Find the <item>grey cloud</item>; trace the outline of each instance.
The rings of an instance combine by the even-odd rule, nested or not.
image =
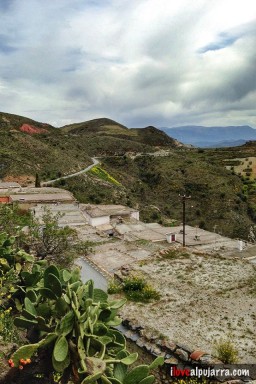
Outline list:
[[[0,101],[3,110],[24,115],[27,111],[30,117],[43,121],[51,121],[57,125],[94,118],[101,116],[108,116],[128,126],[194,124],[220,122],[224,115],[228,115],[230,124],[238,120],[245,123],[253,108],[252,96],[256,88],[255,69],[255,23],[242,24],[226,31],[223,27],[215,33],[216,38],[205,42],[199,50],[194,38],[198,20],[203,19],[215,5],[203,0],[194,3],[182,0],[183,7],[165,0],[130,1],[110,0],[104,2],[97,0],[64,0],[60,2],[47,0],[42,3],[35,0],[29,0],[25,2],[14,1],[11,8],[5,7],[4,17],[0,26]],[[159,6],[155,15],[151,13],[150,4]],[[175,6],[175,12],[168,10],[169,4]],[[5,2],[0,2],[3,7]]]

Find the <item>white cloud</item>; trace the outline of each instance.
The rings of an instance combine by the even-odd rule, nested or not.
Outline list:
[[[24,115],[60,126],[67,123],[105,116],[110,117],[128,126],[195,124],[215,125],[234,124],[250,124],[256,127],[255,109],[253,98],[256,91],[255,70],[256,4],[255,0],[214,0],[177,1],[161,0],[120,0],[98,1],[72,0],[52,1],[27,0],[23,2],[16,0],[2,3],[0,34],[0,98],[2,111]]]

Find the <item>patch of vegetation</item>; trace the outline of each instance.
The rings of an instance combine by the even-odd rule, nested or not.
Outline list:
[[[6,204],[0,204],[0,231],[5,232],[6,232],[10,235],[17,235],[17,234],[22,227],[28,226],[31,222],[31,215],[29,211],[27,210],[20,209],[17,204],[10,206]]]
[[[89,172],[93,175],[103,180],[111,183],[118,186],[121,186],[121,183],[120,183],[106,171],[103,169],[98,165],[97,165],[93,167]]]
[[[190,257],[189,253],[182,251],[178,249],[169,249],[167,250],[161,254],[161,258],[164,259],[170,260],[171,259],[185,258],[189,258]]]
[[[14,320],[12,315],[11,312],[12,311],[12,307],[8,307],[7,309],[1,309],[1,306],[0,308],[0,333],[1,341],[5,343],[13,343],[20,344],[20,339],[19,334],[17,331],[17,329],[14,324]]]
[[[131,276],[124,279],[120,284],[115,282],[111,282],[108,289],[108,293],[117,293],[124,292],[126,298],[132,301],[138,302],[142,302],[146,303],[152,300],[159,300],[160,295],[151,285],[147,283],[145,279],[137,276]]]
[[[114,294],[121,293],[123,289],[123,288],[122,284],[114,280],[111,280],[108,285],[108,293],[110,294]]]
[[[238,360],[238,351],[235,345],[230,337],[225,339],[221,339],[214,344],[214,352],[217,358],[218,357],[223,363],[228,364],[233,364],[237,362]]]
[[[2,164],[1,173],[1,178],[8,176],[16,177],[22,175],[31,175],[35,179],[37,173],[41,180],[58,178],[60,174],[63,175],[80,170],[90,164],[91,161],[87,153],[77,146],[81,145],[76,138],[72,137],[68,138],[64,136],[62,131],[51,126],[40,123],[27,118],[15,115],[0,113],[1,142],[0,159]],[[35,127],[47,129],[47,133],[34,135],[20,131],[22,124],[29,124]]]
[[[180,379],[176,379],[171,382],[174,384],[207,384],[208,382],[206,378],[202,377],[203,378],[192,378]]]

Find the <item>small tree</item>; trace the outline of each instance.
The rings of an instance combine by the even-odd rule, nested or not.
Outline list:
[[[40,221],[34,218],[32,220],[29,231],[28,239],[29,243],[34,249],[38,257],[45,258],[47,255],[52,256],[59,255],[64,252],[73,244],[77,237],[77,231],[67,226],[63,227],[59,227],[59,219],[63,216],[61,213],[53,214],[49,208],[45,208],[43,214],[41,223]]]
[[[29,224],[31,220],[31,217],[30,212],[21,209],[15,204],[12,206],[5,204],[1,205],[0,206],[0,230],[1,232],[5,232],[9,235],[13,236],[14,235],[19,235],[19,230],[23,227]]]

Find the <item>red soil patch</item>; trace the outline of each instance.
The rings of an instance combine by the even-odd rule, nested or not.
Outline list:
[[[19,183],[22,187],[30,186],[34,186],[35,182],[35,177],[31,175],[22,175],[16,176],[8,175],[10,176],[6,176],[3,180],[5,182],[15,182]]]
[[[27,124],[23,124],[20,128],[21,131],[24,132],[31,134],[36,134],[47,133],[48,131],[46,129],[42,128],[38,128],[34,126]]]

